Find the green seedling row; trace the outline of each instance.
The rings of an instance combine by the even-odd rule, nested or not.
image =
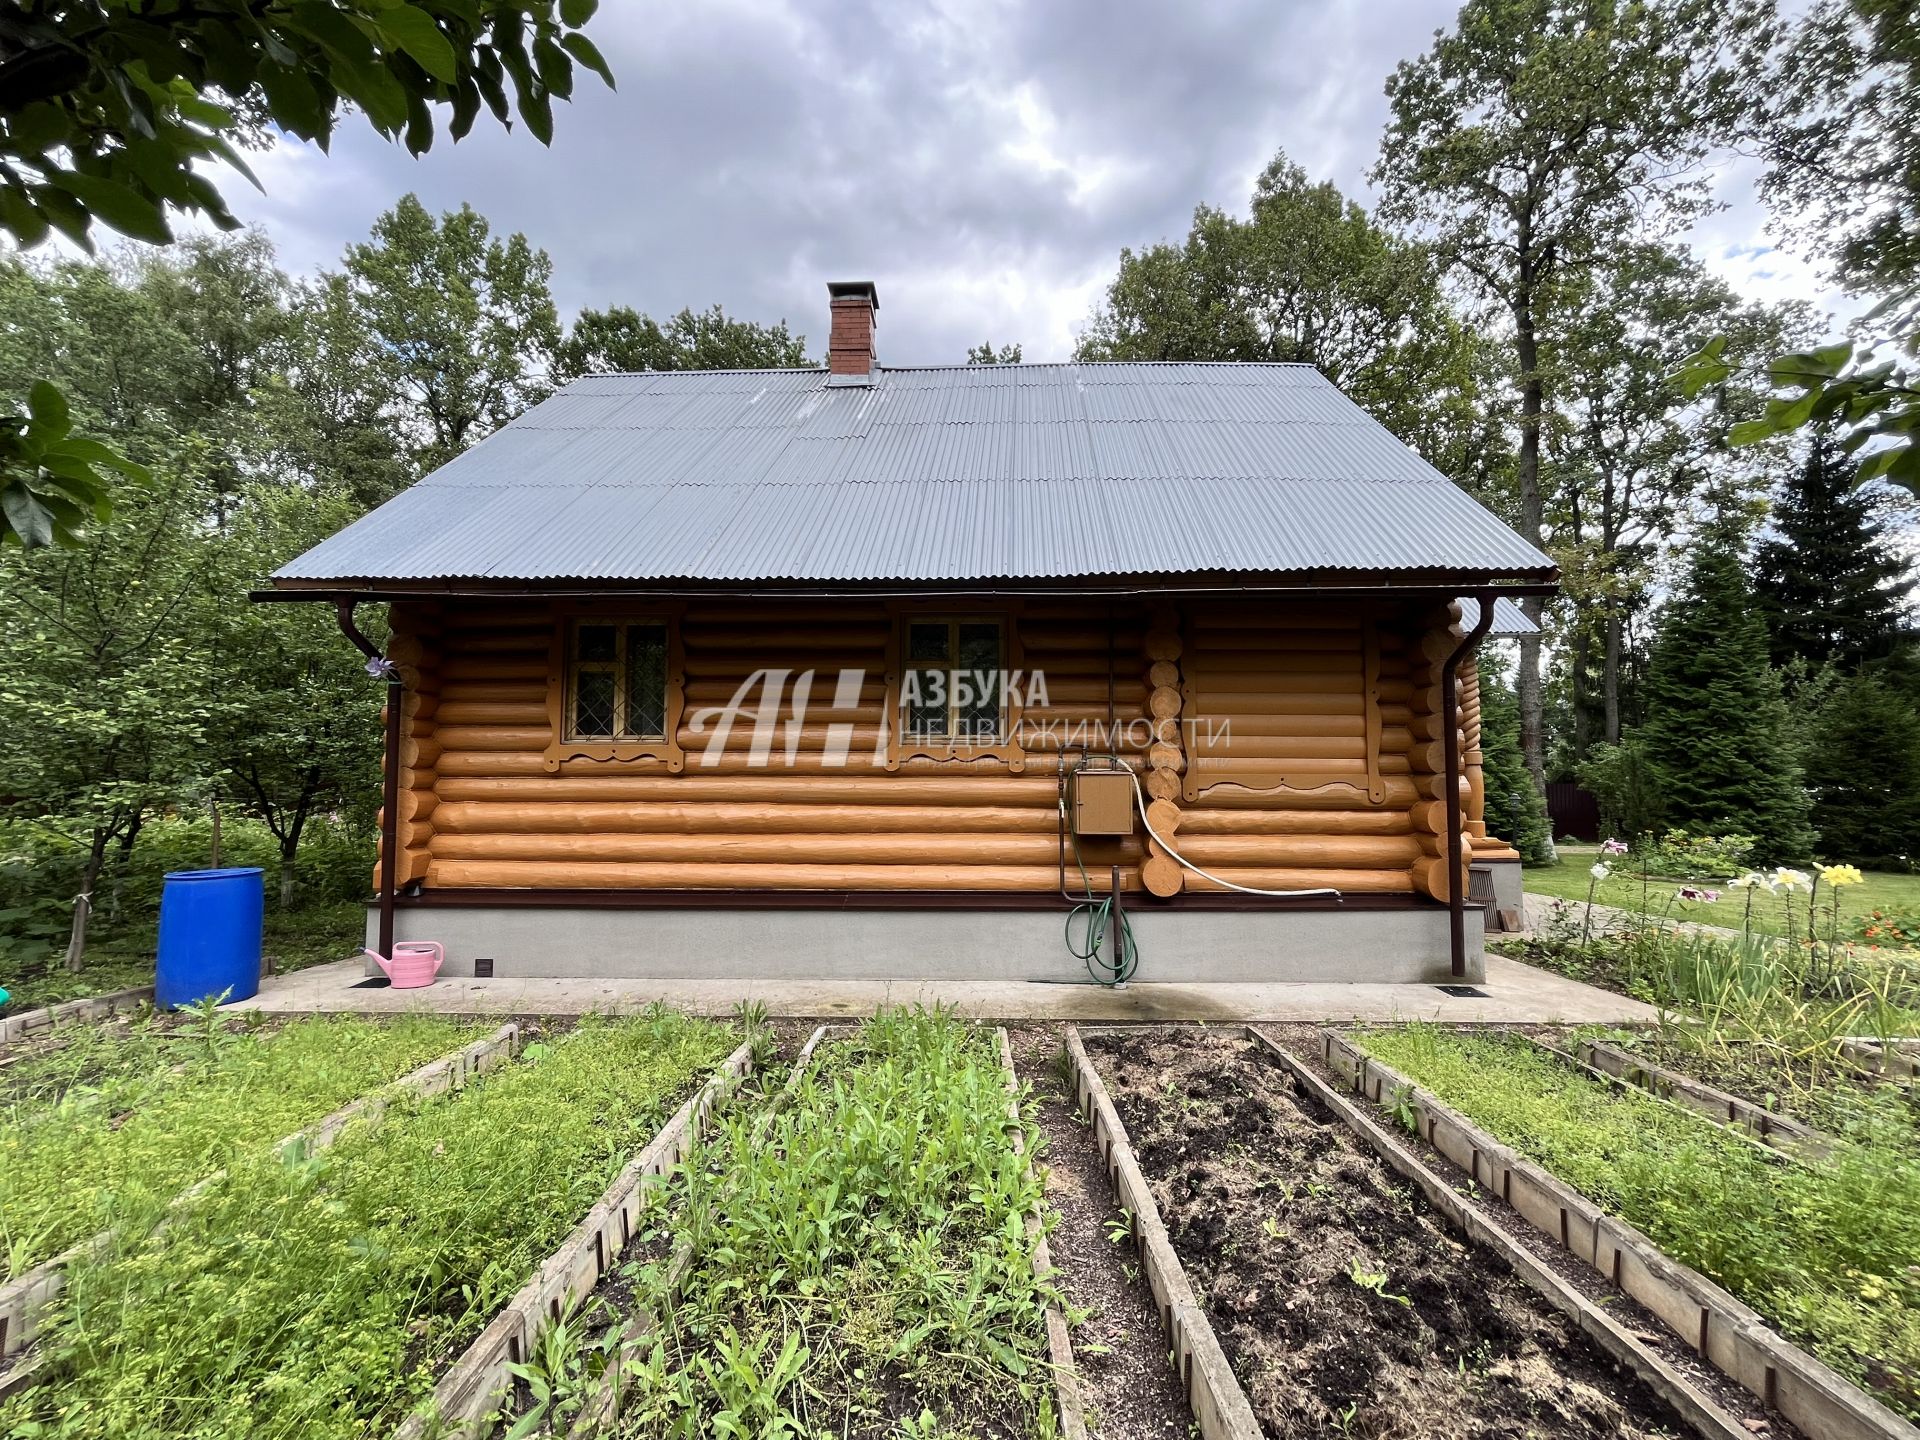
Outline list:
[[[771,1116],[736,1106],[676,1176],[670,1206],[673,1248],[690,1259],[678,1297],[667,1293],[664,1263],[636,1270],[636,1301],[660,1318],[658,1338],[631,1375],[621,1425],[628,1436],[1052,1435],[1056,1427],[1044,1329],[1051,1289],[1036,1279],[1025,1219],[1041,1201],[1039,1186],[1008,1133],[1008,1091],[994,1035],[937,1012],[884,1012],[850,1039],[827,1042],[783,1108]],[[1030,1151],[1042,1143],[1029,1117],[1020,1130]]]
[[[1831,1366],[1910,1418],[1920,1418],[1920,1165],[1898,1147],[1846,1142],[1817,1162],[1799,1163],[1766,1154],[1744,1139],[1666,1102],[1593,1079],[1515,1037],[1475,1036],[1415,1025],[1361,1035],[1368,1051],[1644,1233],[1669,1255],[1713,1279]]]
[[[249,1152],[260,1151],[358,1097],[483,1033],[442,1019],[415,1017],[383,1022],[349,1018],[311,1019],[275,1029],[229,1030],[224,1015],[174,1031],[153,1025],[81,1031],[66,1048],[21,1062],[27,1073],[8,1076],[9,1096],[0,1116],[0,1239],[9,1280],[108,1227],[147,1223],[182,1189]]]
[[[0,1405],[0,1433],[76,1437],[253,1437],[257,1440],[315,1440],[388,1434],[431,1393],[436,1379],[598,1199],[612,1178],[736,1042],[726,1026],[657,1013],[620,1020],[591,1020],[449,1095],[418,1101],[314,1156],[243,1156],[224,1179],[184,1206],[159,1233],[72,1272],[42,1341],[43,1383]]]

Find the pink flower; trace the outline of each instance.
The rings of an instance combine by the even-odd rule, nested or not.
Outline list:
[[[1689,901],[1711,903],[1717,901],[1720,897],[1720,892],[1716,890],[1702,889],[1692,886],[1682,886],[1677,892],[1678,899]]]
[[[1609,838],[1602,843],[1600,849],[1601,853],[1607,855],[1622,855],[1627,853],[1629,848],[1626,843],[1613,838]]]

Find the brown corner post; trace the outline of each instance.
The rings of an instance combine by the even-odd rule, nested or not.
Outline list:
[[[1450,972],[1457,980],[1466,976],[1465,918],[1466,887],[1461,878],[1463,819],[1460,798],[1462,763],[1458,715],[1457,672],[1460,662],[1475,649],[1491,627],[1496,596],[1483,592],[1478,598],[1479,611],[1475,624],[1443,664],[1441,675],[1441,719],[1445,766],[1444,811],[1447,825],[1446,852],[1448,865]]]
[[[397,813],[402,704],[405,689],[399,671],[359,629],[353,618],[355,601],[343,600],[336,602],[336,613],[342,633],[368,658],[368,673],[386,681],[381,852],[379,895],[378,948],[380,955],[391,957],[393,950],[397,864]]]

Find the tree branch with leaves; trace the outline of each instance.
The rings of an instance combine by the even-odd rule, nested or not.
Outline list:
[[[422,155],[436,140],[442,110],[449,139],[465,137],[484,107],[503,126],[519,121],[544,145],[553,137],[553,102],[571,97],[577,64],[613,84],[607,63],[581,29],[596,10],[596,0],[308,0],[296,5],[264,5],[255,0],[7,0],[0,4],[0,230],[28,249],[57,233],[91,253],[96,223],[154,245],[173,240],[169,212],[201,215],[225,230],[238,225],[207,167],[217,161],[254,180],[239,148],[272,127],[327,148],[343,114],[358,109],[380,134]],[[49,398],[36,410],[0,418],[0,540],[33,545],[73,541],[111,499],[96,466],[124,470],[104,445],[84,457],[72,447],[88,442],[57,429],[60,407]]]

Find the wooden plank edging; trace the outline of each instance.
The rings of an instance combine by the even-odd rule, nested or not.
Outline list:
[[[1830,1367],[1780,1335],[1763,1317],[1711,1280],[1665,1254],[1639,1230],[1605,1210],[1343,1036],[1322,1029],[1323,1057],[1331,1070],[1376,1105],[1410,1106],[1421,1137],[1481,1186],[1498,1195],[1534,1227],[1556,1241],[1653,1314],[1704,1359],[1815,1440],[1920,1440],[1920,1430]]]
[[[431,1097],[463,1086],[467,1081],[512,1058],[520,1049],[521,1031],[516,1023],[505,1024],[488,1036],[427,1063],[273,1144],[271,1153],[282,1157],[297,1149],[309,1155],[326,1149],[336,1142],[352,1122],[362,1119],[376,1124],[396,1101]],[[66,1269],[84,1259],[106,1254],[114,1243],[115,1231],[108,1227],[0,1287],[0,1360],[18,1353],[37,1335],[46,1310],[63,1287]],[[227,1173],[224,1166],[184,1189],[167,1204],[166,1213],[171,1214],[219,1182]],[[0,1393],[23,1387],[24,1375],[17,1369],[0,1377]]]
[[[1803,1123],[1598,1039],[1578,1040],[1570,1057],[1535,1037],[1535,1043],[1611,1079],[1631,1085],[1687,1109],[1773,1149],[1816,1157],[1829,1153],[1835,1144],[1832,1138]]]
[[[1060,1435],[1066,1440],[1088,1440],[1069,1327],[1059,1305],[1049,1303],[1044,1314]],[[1024,1125],[1019,1106],[1019,1083],[1008,1034],[1004,1026],[995,1030],[1007,1088],[1007,1136],[1016,1154],[1022,1156],[1029,1179],[1035,1178],[1031,1156],[1025,1152]],[[1025,1232],[1033,1245],[1032,1264],[1036,1280],[1044,1282],[1056,1273],[1043,1232],[1044,1190],[1025,1220]]]
[[[82,1022],[138,1009],[141,1005],[152,1003],[155,986],[148,984],[90,997],[84,997],[35,1010],[0,1018],[0,1046],[14,1043],[42,1030],[71,1021]]]
[[[1076,1108],[1089,1119],[1119,1204],[1130,1216],[1143,1273],[1172,1344],[1174,1359],[1202,1440],[1262,1440],[1262,1432],[1252,1409],[1185,1274],[1120,1117],[1085,1047],[1078,1026],[1067,1026],[1066,1041]]]
[[[658,1318],[642,1308],[622,1327],[620,1336],[596,1384],[567,1430],[568,1440],[584,1440],[611,1427],[620,1415],[627,1393],[627,1375],[643,1340],[658,1329]],[[854,1027],[823,1025],[816,1028],[797,1055],[789,1077],[756,1126],[756,1136],[763,1136],[773,1114],[795,1094],[819,1046],[832,1034]],[[683,1244],[676,1246],[668,1261],[666,1292],[677,1299],[692,1261],[691,1251]]]
[[[1841,1051],[1844,1056],[1867,1070],[1890,1080],[1912,1082],[1920,1075],[1920,1058],[1896,1048],[1890,1048],[1881,1044],[1855,1040],[1842,1041]]]
[[[1751,1440],[1751,1433],[1613,1317],[1544,1263],[1471,1199],[1457,1191],[1388,1132],[1289,1051],[1251,1025],[1246,1035],[1275,1059],[1314,1100],[1328,1109],[1398,1174],[1414,1183],[1444,1220],[1469,1241],[1494,1254],[1610,1356],[1640,1378],[1700,1434],[1718,1440]]]
[[[397,1428],[394,1440],[434,1440],[484,1433],[489,1413],[513,1381],[508,1366],[526,1361],[542,1328],[567,1317],[599,1284],[631,1242],[659,1183],[684,1157],[709,1116],[752,1071],[752,1038],[734,1050],[705,1084],[679,1108],[644,1149],[627,1163],[567,1237],[443,1375],[430,1398]]]

